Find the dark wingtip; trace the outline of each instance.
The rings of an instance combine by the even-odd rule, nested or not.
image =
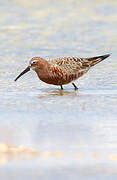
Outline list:
[[[91,61],[91,66],[93,66],[98,63],[109,57],[111,54],[106,54],[104,55],[98,56],[91,58],[89,58],[89,61]]]
[[[107,54],[102,56],[104,59],[110,56],[112,54]]]
[[[109,57],[111,54],[104,54],[106,55],[97,56],[96,59],[100,58],[101,60],[101,61]]]

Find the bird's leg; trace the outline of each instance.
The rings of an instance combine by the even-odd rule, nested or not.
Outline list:
[[[63,90],[63,86],[61,84],[61,90]]]
[[[73,83],[71,84],[74,86],[75,90],[78,90],[78,87]]]

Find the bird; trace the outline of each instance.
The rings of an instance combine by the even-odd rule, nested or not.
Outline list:
[[[63,90],[63,85],[65,85],[71,83],[74,87],[75,90],[78,90],[78,88],[75,84],[74,81],[81,77],[82,76],[93,66],[110,56],[110,54],[105,54],[107,55],[103,55],[94,57],[87,58],[69,57],[63,57],[51,59],[47,61],[47,60],[41,57],[33,57],[29,62],[29,66],[23,71],[18,75],[14,81],[17,81],[23,74],[27,73],[31,69],[36,72],[37,75],[39,79],[48,84],[56,85],[61,87],[61,90]]]

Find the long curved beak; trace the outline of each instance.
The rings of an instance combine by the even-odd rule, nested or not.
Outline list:
[[[28,66],[25,70],[18,75],[14,81],[18,81],[16,80],[18,79],[23,75],[29,71],[30,71],[30,67]]]

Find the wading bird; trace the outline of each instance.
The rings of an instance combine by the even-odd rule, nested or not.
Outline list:
[[[63,85],[70,83],[74,86],[75,90],[77,90],[78,89],[76,85],[75,86],[74,81],[85,74],[91,67],[100,62],[106,58],[110,56],[110,54],[107,54],[105,55],[95,57],[87,58],[66,57],[60,58],[52,59],[48,61],[40,57],[34,57],[30,60],[29,65],[24,71],[19,74],[15,80],[16,82],[18,78],[19,78],[24,74],[28,72],[31,69],[35,71],[39,78],[39,79],[48,84],[59,85],[63,90]]]

